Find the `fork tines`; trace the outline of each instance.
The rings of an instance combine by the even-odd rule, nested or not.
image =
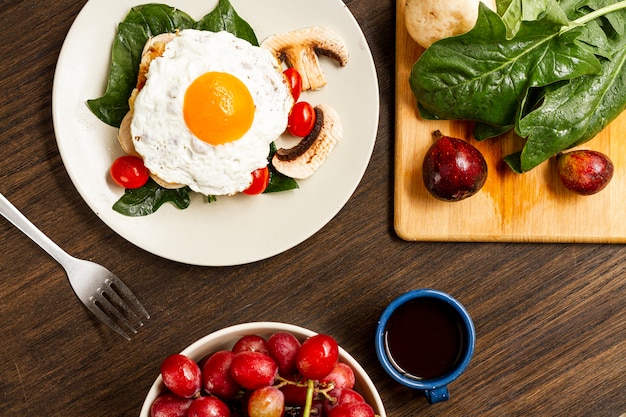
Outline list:
[[[90,309],[97,317],[125,339],[130,340],[129,335],[125,332],[121,326],[125,326],[133,333],[137,333],[137,328],[143,326],[142,318],[149,319],[150,315],[136,297],[130,290],[121,280],[113,278],[107,278],[104,283],[103,287],[98,288],[97,295],[90,296]]]

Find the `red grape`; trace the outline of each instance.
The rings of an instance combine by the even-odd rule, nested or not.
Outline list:
[[[336,388],[332,390],[327,394],[333,399],[325,402],[325,410],[327,413],[332,409],[339,405],[346,404],[354,403],[365,402],[364,398],[357,392],[351,389],[347,388],[342,389],[340,388]]]
[[[187,411],[194,400],[180,397],[170,393],[166,393],[161,395],[155,399],[150,408],[150,417],[187,417]]]
[[[310,337],[303,342],[296,358],[296,366],[301,375],[308,379],[319,380],[323,378],[331,372],[337,362],[339,354],[337,342],[331,336],[323,334],[319,334]]]
[[[320,382],[325,383],[334,382],[334,388],[353,388],[355,383],[355,377],[354,372],[351,367],[344,363],[338,362],[330,373],[323,378]]]
[[[373,408],[364,402],[359,402],[357,403],[347,403],[339,405],[330,410],[327,417],[375,417],[375,414]]]
[[[344,388],[346,389],[341,389],[341,391],[339,395],[339,399],[338,403],[341,404],[348,403],[361,402],[365,402],[364,398],[356,391],[352,389]]]
[[[296,368],[295,365],[296,357],[301,344],[295,336],[287,332],[277,332],[270,336],[267,342],[267,347],[269,351],[269,355],[277,362],[279,371],[282,376],[288,376],[293,374]]]
[[[254,389],[273,384],[278,372],[278,367],[275,361],[269,356],[259,352],[246,351],[236,354],[231,363],[230,372],[233,379],[243,387],[249,389]]]
[[[247,335],[240,338],[235,344],[231,350],[235,353],[238,353],[246,351],[255,351],[263,353],[267,355],[269,354],[267,342],[263,337],[256,335]]]
[[[232,361],[236,354],[226,350],[222,350],[216,352],[207,358],[202,369],[202,386],[206,393],[216,396],[224,400],[230,400],[238,393],[241,387],[233,378],[230,373],[230,368]]]
[[[203,396],[194,400],[187,413],[187,417],[230,417],[231,413],[229,407],[222,401],[218,398],[213,396]]]
[[[254,390],[249,397],[247,406],[249,417],[283,417],[285,402],[283,393],[275,387],[271,386],[266,386],[261,388]]]
[[[175,394],[184,398],[191,398],[195,396],[200,392],[201,386],[201,371],[197,363],[188,357],[180,354],[172,354],[165,359],[161,365],[161,376],[166,387]]]
[[[280,389],[283,393],[285,397],[285,404],[292,406],[301,406],[305,404],[307,388],[304,386],[300,386],[292,384],[288,384],[281,387]]]

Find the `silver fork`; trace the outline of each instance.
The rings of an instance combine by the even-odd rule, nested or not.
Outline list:
[[[124,326],[134,333],[138,332],[136,327],[144,325],[141,318],[150,319],[149,314],[136,297],[122,281],[105,267],[93,262],[76,258],[70,255],[56,244],[35,226],[14,206],[0,193],[0,214],[28,236],[58,262],[62,265],[66,272],[70,284],[78,297],[93,314],[120,335],[130,341],[130,337],[120,325]]]

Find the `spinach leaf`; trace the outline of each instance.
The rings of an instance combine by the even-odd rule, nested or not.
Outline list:
[[[151,36],[166,32],[173,32],[177,29],[192,28],[195,21],[185,13],[172,7],[161,4],[148,4],[132,8],[123,22],[118,25],[118,29],[112,48],[112,57],[106,89],[104,95],[100,98],[88,100],[87,104],[90,109],[100,120],[113,127],[119,127],[123,118],[129,110],[128,99],[136,84],[141,53],[146,42]]]
[[[114,204],[113,209],[122,214],[133,217],[145,216],[156,212],[161,205],[167,202],[171,202],[180,209],[184,209],[188,207],[190,203],[190,196],[189,198],[190,189],[187,187],[176,189],[166,189],[157,184],[154,180],[149,179],[148,183],[139,189],[127,189],[120,199]]]
[[[497,126],[484,123],[476,123],[473,130],[473,134],[476,140],[480,141],[491,138],[494,138],[509,131],[514,127],[513,125],[501,126]]]
[[[577,78],[558,88],[547,91],[541,106],[527,114],[518,121],[516,132],[527,140],[521,153],[519,167],[521,172],[528,171],[562,150],[585,143],[593,138],[623,111],[626,110],[626,39],[616,48],[612,58],[603,60],[601,73]]]
[[[255,46],[259,45],[258,40],[251,26],[238,15],[228,0],[220,0],[215,9],[196,23],[195,28],[201,30],[207,30],[215,32],[222,31],[227,31],[242,39],[246,40]]]
[[[563,9],[559,5],[558,0],[510,0],[506,1],[497,1],[498,12],[507,28],[507,37],[512,38],[517,34],[523,21],[534,21],[539,20],[550,21],[562,25],[568,24],[569,20]]]
[[[183,29],[192,28],[196,21],[186,13],[176,8],[163,4],[151,3],[133,7],[125,19],[125,22],[131,23],[143,27],[146,31],[149,37],[168,32],[173,32],[178,29]]]
[[[469,120],[499,126],[512,125],[530,88],[544,86],[554,82],[599,72],[601,68],[599,61],[594,55],[559,34],[562,26],[550,21],[540,21],[522,22],[516,37],[507,40],[505,25],[497,14],[481,3],[477,24],[471,31],[463,35],[438,41],[428,48],[413,66],[410,78],[410,85],[420,105],[430,113],[442,119]]]
[[[112,50],[112,62],[104,95],[100,98],[88,100],[87,104],[90,110],[102,121],[114,127],[119,127],[124,116],[129,110],[128,99],[132,90],[136,84],[139,64],[139,54],[134,52],[145,43],[147,36],[144,29],[136,25],[123,22],[118,25],[118,31]]]
[[[617,13],[609,13],[603,19],[599,19],[586,22],[584,26],[581,26],[581,33],[577,40],[582,47],[587,47],[593,53],[601,57],[610,58],[613,52],[610,38],[621,37],[624,35],[624,24],[626,24],[620,16],[624,13],[619,12]],[[613,4],[615,0],[574,0],[561,0],[560,4],[564,9],[567,14],[568,18],[574,21],[585,16],[594,11]]]
[[[270,193],[279,192],[297,189],[300,188],[296,180],[281,173],[277,171],[270,164],[269,171],[270,175],[270,179],[268,185],[266,189],[263,193],[265,194]]]

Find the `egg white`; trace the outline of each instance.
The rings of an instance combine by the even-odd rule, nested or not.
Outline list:
[[[163,55],[150,62],[146,83],[137,96],[134,102],[133,116],[130,128],[135,149],[144,158],[144,163],[150,171],[164,181],[187,185],[194,191],[207,195],[229,195],[245,190],[250,184],[252,171],[266,166],[270,143],[284,132],[293,100],[279,63],[271,53],[242,40],[227,32],[212,32],[189,29],[178,32],[177,36],[167,44]],[[186,90],[197,77],[209,71],[224,72],[236,76],[247,86],[253,98],[255,106],[254,120],[249,130],[238,140],[215,146],[207,143],[194,136],[184,121],[183,104]]]

